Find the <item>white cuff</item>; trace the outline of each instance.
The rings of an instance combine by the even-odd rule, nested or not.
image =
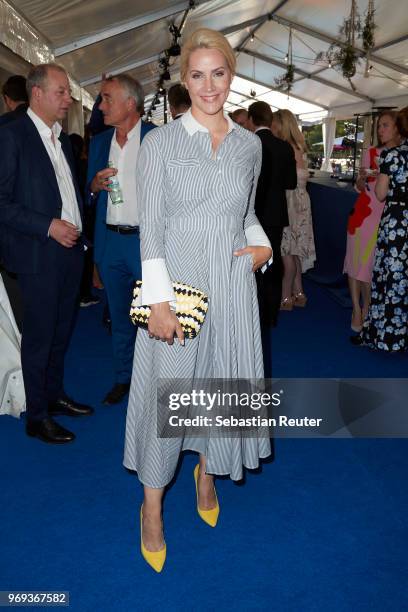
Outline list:
[[[158,258],[142,261],[142,290],[139,296],[137,306],[150,305],[165,302],[170,302],[171,307],[175,305],[175,298],[171,280],[169,276],[164,258]]]
[[[247,241],[248,246],[264,246],[272,248],[269,240],[261,225],[255,224],[245,229],[245,234]],[[261,268],[261,272],[264,273],[273,262],[273,252],[271,257]]]
[[[248,246],[266,246],[271,248],[270,242],[266,234],[261,225],[255,224],[245,229],[245,234],[247,241]]]

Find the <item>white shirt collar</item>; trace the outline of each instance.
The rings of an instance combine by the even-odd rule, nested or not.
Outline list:
[[[40,134],[45,136],[50,137],[52,132],[58,139],[62,130],[61,125],[56,121],[51,128],[29,107],[27,111],[28,116],[29,116],[35,125],[37,129]]]
[[[180,120],[187,131],[189,135],[193,135],[198,131],[208,133],[208,129],[198,122],[192,114],[190,109],[185,113],[184,113]],[[236,125],[227,114],[224,113],[224,116],[228,123],[228,134],[237,127]]]
[[[141,124],[141,119],[140,117],[138,121],[135,125],[127,134],[127,142],[134,138],[139,134],[140,136]],[[116,136],[116,130],[115,128],[114,141],[116,143],[117,143]]]
[[[266,129],[270,131],[270,128],[266,126],[260,126],[256,128],[254,133],[256,133],[261,130],[265,130]]]

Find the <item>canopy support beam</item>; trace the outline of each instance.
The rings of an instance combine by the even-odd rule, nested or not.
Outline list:
[[[353,96],[372,103],[373,99],[352,89],[331,82],[312,73],[308,73],[295,66],[294,71],[304,77],[318,82],[333,89],[336,89],[348,95]],[[265,62],[279,67],[285,70],[287,69],[287,64],[252,51],[248,51],[247,49],[240,49],[241,52]]]
[[[80,38],[73,42],[66,45],[61,46],[54,49],[54,55],[58,57],[93,44],[97,43],[112,37],[134,29],[139,28],[159,20],[175,15],[191,8],[189,0],[184,0],[173,5],[164,7],[162,9],[145,13],[135,18],[112,26],[85,37]],[[199,5],[210,1],[208,0],[198,0]]]
[[[345,47],[347,43],[344,43],[338,39],[327,35],[318,31],[294,22],[278,16],[276,15],[272,15],[271,19],[277,23],[286,27],[292,28],[294,30],[299,31],[314,38],[318,39],[330,44],[335,43]],[[370,54],[370,60],[376,63],[400,73],[404,74],[408,74],[408,68],[394,63],[373,54]],[[354,47],[357,54],[361,57],[365,57],[365,52],[361,49]]]
[[[376,52],[376,51],[384,49],[406,41],[408,38],[408,34],[404,35],[399,37],[399,38],[391,40],[374,47],[373,51]]]
[[[247,80],[266,88],[271,91],[277,91],[283,93],[279,88],[270,85],[270,84],[251,77],[242,73],[237,72],[236,75],[238,77]],[[294,98],[306,103],[311,104],[318,106],[324,110],[328,111],[330,108],[320,103],[317,104],[316,102],[306,98],[290,93],[290,97]],[[312,112],[318,112],[317,110]],[[261,94],[260,98],[263,95]],[[239,94],[242,95],[244,94]]]
[[[281,25],[303,33],[314,38],[330,44],[335,43],[344,46],[347,45],[338,39],[318,31],[311,28],[276,15],[276,10],[253,19],[242,22],[221,30],[224,35],[235,33],[243,29],[265,23],[267,21],[273,21]],[[393,70],[402,74],[408,74],[408,67],[393,63],[374,54],[370,54],[371,61]],[[403,41],[406,37],[402,37],[394,41],[379,46],[374,50],[377,50]],[[357,54],[361,57],[365,57],[365,53],[361,48],[353,47]],[[239,48],[240,50],[250,37],[250,35],[244,39]]]
[[[130,71],[148,64],[159,61],[161,55],[155,55],[124,65],[118,67],[111,71],[107,70],[106,74],[110,76],[114,76],[122,73]],[[81,80],[81,86],[85,87],[99,82],[101,81],[101,74]],[[158,76],[155,77],[158,79]]]
[[[256,24],[252,31],[244,38],[241,42],[239,46],[240,48],[244,46],[254,35],[262,26],[266,21],[270,20],[271,16],[274,14],[284,6],[290,0],[281,0],[281,1],[272,12],[268,14],[268,17],[266,17]],[[223,31],[224,35],[226,34]]]

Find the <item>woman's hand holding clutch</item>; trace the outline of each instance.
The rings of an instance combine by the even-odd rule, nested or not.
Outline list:
[[[172,345],[176,335],[181,345],[184,345],[184,334],[181,326],[174,312],[171,311],[169,302],[165,302],[151,305],[151,312],[148,324],[148,331],[150,338],[154,338],[166,342],[170,345]]]
[[[260,268],[266,263],[268,262],[272,255],[272,248],[265,246],[248,246],[244,248],[234,252],[234,256],[240,256],[248,254],[252,255],[253,266],[252,270],[254,272]]]

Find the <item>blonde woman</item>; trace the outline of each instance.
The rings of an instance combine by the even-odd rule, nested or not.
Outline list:
[[[190,495],[197,496],[197,513],[208,525],[215,527],[220,512],[214,485],[214,475],[228,475],[234,480],[242,479],[243,467],[256,468],[260,459],[270,455],[270,440],[266,435],[247,439],[214,437],[210,434],[194,438],[159,438],[157,430],[157,388],[159,379],[200,378],[234,379],[263,377],[262,350],[254,272],[270,259],[273,250],[254,213],[255,192],[261,165],[261,145],[258,138],[232,121],[223,111],[235,69],[235,55],[226,38],[215,30],[199,29],[184,44],[181,55],[181,78],[190,95],[192,106],[180,119],[148,134],[142,143],[138,164],[138,189],[137,200],[142,208],[140,230],[143,285],[142,303],[152,305],[148,330],[140,329],[137,336],[127,420],[124,466],[136,471],[144,489],[144,498],[141,510],[141,547],[143,558],[159,573],[167,556],[162,521],[162,500],[165,489],[172,479],[182,450],[189,449],[199,453],[199,461],[194,470]],[[182,329],[170,305],[175,300],[171,282],[176,280],[201,289],[209,295],[209,311],[197,338],[184,340]]]
[[[296,160],[297,174],[297,189],[286,191],[289,220],[289,226],[284,229],[281,248],[284,270],[282,285],[282,293],[281,310],[292,310],[294,306],[302,307],[306,305],[307,298],[303,290],[302,279],[302,273],[313,267],[316,258],[312,222],[310,198],[306,190],[308,174],[306,160],[306,147],[304,138],[298,126],[295,116],[288,109],[281,109],[274,113],[271,129],[274,135],[289,143],[293,148]]]
[[[376,183],[379,172],[380,155],[384,149],[394,148],[400,144],[400,136],[396,125],[397,117],[397,111],[387,110],[379,114],[377,126],[378,146],[370,148],[364,153],[356,183],[356,187],[360,193],[348,222],[346,253],[343,272],[347,273],[351,298],[353,306],[351,324],[351,329],[356,332],[360,332],[368,312],[371,298],[371,283],[377,239],[378,229],[385,203],[384,201],[379,201],[375,195]]]

